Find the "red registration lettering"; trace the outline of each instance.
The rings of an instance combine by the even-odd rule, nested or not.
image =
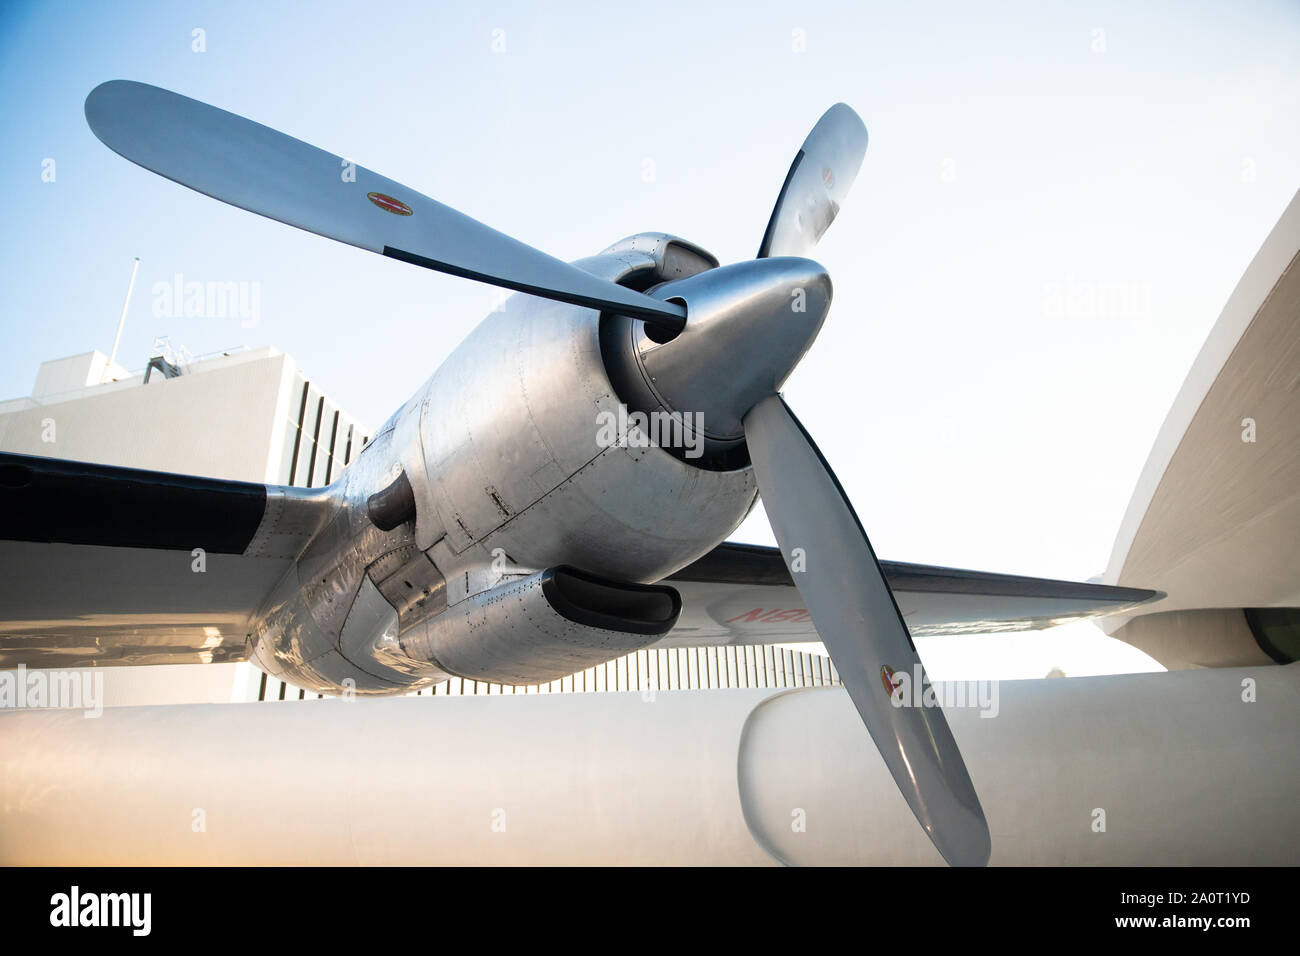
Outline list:
[[[741,614],[722,623],[728,624],[737,622],[774,624],[779,623],[801,623],[810,620],[809,612],[804,608],[786,609],[774,609],[768,610],[757,608]]]

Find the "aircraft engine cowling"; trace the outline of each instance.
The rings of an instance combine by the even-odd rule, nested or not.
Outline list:
[[[590,569],[617,580],[653,583],[696,560],[739,525],[757,498],[753,472],[743,460],[715,468],[702,447],[669,447],[686,434],[662,420],[647,430],[628,417],[642,412],[636,402],[619,394],[602,350],[602,327],[617,319],[594,310],[519,294],[509,298],[459,345],[455,353],[395,418],[394,439],[412,494],[416,543],[447,577],[449,601],[459,603],[464,570],[487,564],[499,548],[514,566],[531,570],[568,565]],[[708,270],[718,263],[703,250],[668,236],[637,236],[577,264],[599,278],[641,287]],[[374,499],[375,515],[386,523],[406,515],[398,489]]]
[[[428,663],[463,678],[515,685],[547,683],[627,654],[656,642],[671,630],[680,614],[681,600],[676,590],[668,586],[633,584],[608,580],[570,567],[559,566],[506,582],[463,601],[402,636],[400,649],[407,657]]]

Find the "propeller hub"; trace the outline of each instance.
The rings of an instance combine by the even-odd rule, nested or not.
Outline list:
[[[734,451],[743,455],[743,417],[755,404],[778,390],[813,342],[825,318],[832,298],[831,280],[822,265],[804,258],[776,257],[736,263],[663,284],[650,291],[650,297],[686,306],[686,326],[676,334],[665,334],[662,327],[624,316],[608,316],[602,331],[602,347],[614,386],[630,408],[647,413],[664,413],[680,418],[686,435],[699,447],[703,438],[705,465],[736,466]]]

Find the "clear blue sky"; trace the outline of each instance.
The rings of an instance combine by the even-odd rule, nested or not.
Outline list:
[[[562,258],[579,258],[637,230],[668,230],[705,245],[726,262],[752,256],[792,154],[821,111],[839,99],[859,110],[872,134],[867,160],[848,204],[817,253],[836,281],[836,301],[821,337],[786,391],[836,469],[883,557],[1081,579],[1102,571],[1120,518],[1163,416],[1231,289],[1300,183],[1300,3],[761,3],[699,4],[7,3],[0,8],[0,179],[5,213],[0,398],[28,394],[40,360],[110,346],[132,256],[143,261],[119,359],[139,369],[155,335],[167,335],[196,354],[240,344],[280,346],[343,406],[374,426],[411,394],[491,305],[489,289],[373,256],[227,207],[151,175],[110,153],[88,132],[81,109],[87,92],[110,77],[152,82],[229,109],[356,160]],[[178,273],[191,280],[261,282],[262,324],[246,330],[234,319],[155,319],[149,287]],[[760,514],[741,536],[767,540]],[[41,182],[43,159],[56,160],[56,182]],[[191,51],[193,28],[205,30],[206,53]],[[505,52],[493,52],[495,30],[504,30]]]

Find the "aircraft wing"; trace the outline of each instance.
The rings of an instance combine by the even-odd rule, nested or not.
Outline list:
[[[321,490],[292,488],[0,453],[0,667],[73,667],[138,664],[230,662],[246,659],[247,622],[327,517],[330,500]],[[1032,629],[1122,611],[1162,596],[1157,592],[882,561],[888,582],[913,635],[960,634]],[[682,594],[683,610],[677,626],[660,647],[819,641],[780,553],[774,548],[726,543],[667,579]]]
[[[1122,611],[1165,596],[1157,591],[882,561],[883,571],[912,636],[971,634],[1040,629],[1068,622]],[[681,592],[683,608],[677,627],[656,646],[697,646],[820,641],[778,548],[725,543],[665,580]]]
[[[246,624],[328,514],[328,500],[319,490],[289,488],[0,453],[0,667],[79,667],[118,664],[202,663],[237,661],[246,658]]]

